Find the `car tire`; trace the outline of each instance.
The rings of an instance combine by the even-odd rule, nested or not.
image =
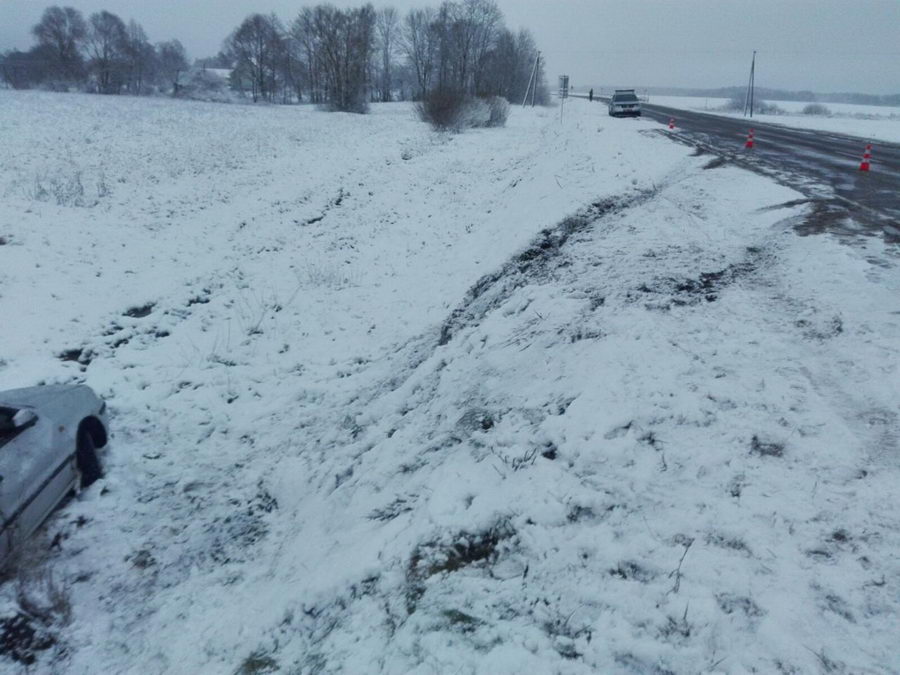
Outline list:
[[[81,429],[78,435],[76,454],[76,464],[80,477],[80,489],[86,488],[103,476],[102,468],[96,453],[96,445],[92,436],[87,429]]]

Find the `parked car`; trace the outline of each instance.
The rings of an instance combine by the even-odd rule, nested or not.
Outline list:
[[[34,532],[69,493],[88,486],[102,476],[102,469],[97,450],[107,445],[108,435],[106,404],[86,385],[46,385],[0,392],[0,546],[0,563],[6,560],[11,552]]]
[[[615,90],[613,95],[610,100],[608,110],[610,116],[641,116],[641,104],[639,99],[633,89],[626,89],[622,90]]]

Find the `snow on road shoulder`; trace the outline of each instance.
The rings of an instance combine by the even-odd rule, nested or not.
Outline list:
[[[814,671],[824,665],[839,672],[891,672],[897,664],[890,627],[897,612],[897,517],[888,509],[897,476],[897,269],[872,265],[860,252],[827,239],[798,239],[789,227],[792,210],[757,210],[792,200],[794,193],[737,170],[723,169],[661,184],[653,194],[574,228],[562,249],[537,244],[478,285],[462,315],[469,319],[393,392],[356,410],[348,444],[324,458],[326,475],[334,475],[333,509],[316,509],[329,559],[357,567],[356,583],[314,603],[315,619],[302,621],[308,637],[274,650],[284,661],[360,670],[375,657],[382,672],[575,672]],[[298,502],[298,515],[318,498]]]
[[[303,109],[231,107],[2,92],[19,112],[40,109],[16,137],[23,162],[0,169],[11,218],[2,222],[0,311],[7,316],[22,296],[34,299],[13,329],[4,324],[0,389],[46,381],[86,380],[109,400],[114,434],[106,479],[59,512],[32,546],[40,570],[50,570],[68,592],[75,620],[55,629],[59,647],[39,656],[37,672],[442,672],[778,672],[894,670],[890,625],[898,610],[898,521],[889,508],[897,480],[899,276],[890,252],[874,241],[852,248],[825,237],[796,237],[797,194],[736,168],[701,169],[705,161],[652,133],[653,123],[602,118],[586,106],[573,106],[562,126],[554,110],[514,110],[507,129],[448,136],[430,134],[404,105],[376,106],[372,116],[331,115]],[[63,203],[20,187],[42,171],[39,156],[64,137],[85,183],[96,162],[93,119],[113,119],[100,156],[113,189],[92,205]],[[160,149],[135,164],[131,151],[153,140]],[[58,533],[62,550],[42,551]]]

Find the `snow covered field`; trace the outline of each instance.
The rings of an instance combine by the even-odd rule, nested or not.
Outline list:
[[[787,114],[771,115],[753,115],[761,121],[795,127],[827,131],[894,143],[900,143],[900,108],[895,107],[832,103],[822,103],[832,113],[828,116],[810,115],[802,114],[802,110],[809,103],[790,101],[773,101],[767,101],[776,105]],[[742,117],[741,112],[724,112],[719,109],[728,103],[728,99],[691,97],[663,96],[651,96],[651,102],[659,105],[705,112],[734,117]]]
[[[306,108],[238,106],[0,91],[0,316],[0,388],[84,380],[109,401],[112,433],[105,478],[55,514],[0,591],[0,620],[21,614],[22,599],[44,610],[28,621],[42,641],[30,673],[596,673],[895,672],[900,583],[900,518],[895,507],[900,476],[900,281],[897,252],[872,239],[848,245],[828,237],[799,237],[793,227],[810,218],[795,193],[737,168],[703,169],[709,160],[659,136],[650,121],[610,120],[594,106],[572,104],[562,126],[556,110],[514,108],[507,128],[447,136],[430,133],[405,104],[376,106],[368,117],[328,114]]]

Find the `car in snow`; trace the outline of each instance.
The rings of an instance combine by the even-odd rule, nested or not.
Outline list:
[[[106,445],[108,436],[106,405],[87,385],[45,385],[0,392],[0,530],[0,564],[8,559],[9,554],[34,532],[69,493],[88,486],[103,475],[98,450]]]
[[[620,90],[616,89],[609,101],[608,110],[610,116],[641,116],[641,104],[639,99],[633,89],[626,89]]]

